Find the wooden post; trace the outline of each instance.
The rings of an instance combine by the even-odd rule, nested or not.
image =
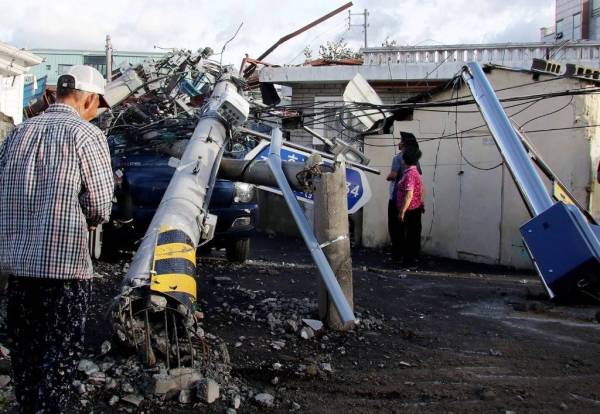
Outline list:
[[[345,164],[342,158],[338,158],[335,163],[335,171],[323,173],[319,179],[315,180],[314,207],[314,224],[315,234],[319,243],[330,243],[322,248],[334,272],[342,290],[351,307],[353,308],[353,283],[347,202],[347,191],[345,175]],[[337,330],[343,329],[343,325],[335,308],[322,282],[319,289],[319,317],[329,328]]]

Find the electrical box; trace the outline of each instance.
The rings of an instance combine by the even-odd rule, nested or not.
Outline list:
[[[600,230],[598,226],[588,224],[584,215],[574,206],[559,202],[526,223],[520,229],[521,233],[529,252],[550,296],[568,296],[586,285],[597,285],[600,276],[600,244],[597,238]]]
[[[234,126],[242,125],[247,119],[249,114],[249,102],[242,96],[231,89],[227,89],[224,94],[220,98],[218,108],[218,112],[220,115]]]

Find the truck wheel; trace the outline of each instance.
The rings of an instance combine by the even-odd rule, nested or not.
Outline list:
[[[227,245],[226,248],[226,254],[227,260],[231,262],[244,263],[248,259],[250,248],[250,239],[241,239]]]

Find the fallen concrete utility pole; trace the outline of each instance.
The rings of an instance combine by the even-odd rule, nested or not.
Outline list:
[[[315,179],[314,206],[314,228],[316,236],[335,274],[336,278],[349,305],[353,308],[353,285],[352,264],[349,234],[348,212],[346,198],[345,163],[341,155],[334,164],[334,172],[325,172]],[[325,286],[321,282],[319,293],[319,318],[331,329],[340,330],[344,328],[344,324],[340,319]]]
[[[311,229],[286,179],[281,166],[281,156],[280,158],[282,136],[281,131],[277,128],[273,128],[272,133],[268,159],[268,163],[277,181],[279,187],[306,244],[318,268],[322,280],[340,317],[343,329],[348,329],[358,322],[355,317],[352,308],[348,302],[322,249]]]
[[[566,297],[584,293],[599,300],[600,284],[600,227],[589,223],[577,206],[564,204],[561,200],[555,204],[527,152],[526,148],[513,128],[496,95],[480,66],[475,62],[470,62],[463,68],[462,77],[467,84],[494,139],[502,157],[530,213],[533,218],[519,229],[532,260],[549,296],[561,296]]]
[[[243,113],[245,100],[238,94],[236,86],[226,74],[215,85],[206,110],[200,115],[200,119],[149,227],[132,261],[125,279],[122,292],[113,308],[113,313],[117,335],[123,340],[143,349],[148,365],[154,365],[156,349],[163,354],[168,367],[173,357],[180,366],[184,357],[193,361],[194,355],[190,333],[196,322],[193,305],[196,300],[196,250],[201,239],[211,239],[217,218],[207,213],[207,208],[225,144],[229,137],[228,131],[230,118],[236,114],[231,105],[240,105]],[[183,348],[178,345],[182,340],[188,344]],[[154,326],[160,326],[160,332],[155,332]]]

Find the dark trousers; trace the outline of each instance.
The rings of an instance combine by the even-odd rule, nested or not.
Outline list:
[[[398,228],[399,250],[402,254],[403,260],[406,265],[413,265],[420,252],[421,246],[421,234],[422,228],[421,217],[423,210],[422,208],[415,209],[406,211],[404,219],[401,223],[397,217],[396,220],[398,223]]]
[[[402,258],[402,253],[400,249],[401,243],[402,241],[400,237],[400,228],[401,226],[398,219],[398,211],[395,200],[389,200],[388,207],[388,230],[390,237],[392,245],[392,255],[394,259],[399,260]]]
[[[91,291],[91,280],[57,280],[11,276],[9,280],[8,293],[7,321],[16,398],[19,405],[20,413],[65,413],[70,412],[69,398],[72,392],[72,383],[75,377],[75,370],[83,352],[85,324]]]

